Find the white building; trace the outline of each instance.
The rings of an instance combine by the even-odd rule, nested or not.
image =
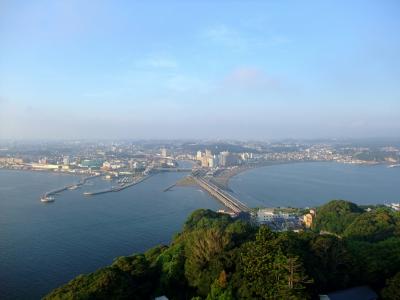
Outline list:
[[[265,209],[259,209],[257,213],[257,219],[259,223],[265,223],[273,221],[276,217],[277,215],[274,214],[274,209],[267,208]]]
[[[199,149],[199,151],[197,151],[196,159],[199,160],[203,159],[202,158],[202,153]]]

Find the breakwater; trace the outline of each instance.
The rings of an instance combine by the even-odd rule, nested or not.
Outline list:
[[[97,174],[95,175],[93,175],[85,177],[77,183],[75,184],[66,185],[66,186],[53,190],[46,192],[43,197],[48,197],[53,196],[62,192],[69,189],[76,189],[81,186],[83,185],[89,180],[97,177],[101,175]]]
[[[111,187],[113,188],[108,189],[90,192],[84,192],[83,194],[86,196],[93,196],[101,194],[109,193],[114,192],[118,192],[125,189],[140,183],[152,176],[153,175],[148,175],[146,176],[141,178],[130,183],[125,184],[121,186]]]

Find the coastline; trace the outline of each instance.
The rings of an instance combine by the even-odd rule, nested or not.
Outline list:
[[[81,177],[87,175],[91,175],[93,174],[82,173],[64,172],[59,172],[48,170],[40,170],[30,169],[26,169],[8,168],[2,167],[1,166],[0,171],[16,171],[25,172],[40,173],[44,173],[57,175],[61,175],[76,176]]]

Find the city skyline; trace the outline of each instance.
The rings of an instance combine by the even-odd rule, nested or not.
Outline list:
[[[138,2],[60,1],[17,1],[0,4],[0,37],[2,44],[0,59],[0,139],[42,138],[47,139],[117,138],[158,139],[245,139],[346,137],[397,137],[400,129],[400,59],[400,39],[398,35],[400,4],[396,1],[344,1],[274,2],[200,2],[182,3],[177,1],[142,3]]]

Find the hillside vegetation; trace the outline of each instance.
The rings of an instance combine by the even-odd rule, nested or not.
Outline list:
[[[400,215],[382,207],[366,212],[353,203],[334,200],[317,209],[317,219],[313,230],[299,233],[289,232],[273,232],[266,226],[257,227],[243,221],[232,219],[228,216],[208,210],[197,210],[190,215],[183,228],[182,232],[175,236],[169,246],[158,246],[147,251],[147,253],[117,258],[111,266],[100,269],[93,273],[79,276],[63,286],[52,291],[45,299],[152,299],[157,296],[164,295],[171,299],[313,299],[320,293],[363,284],[367,284],[383,295],[384,299],[398,299],[398,285],[400,277]],[[335,234],[320,234],[320,231],[331,232]]]

